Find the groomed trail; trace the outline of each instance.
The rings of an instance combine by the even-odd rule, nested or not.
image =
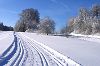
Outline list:
[[[2,51],[0,54],[0,66],[82,66],[69,58],[61,54],[45,45],[41,43],[36,41],[37,40],[34,40],[27,36],[22,33],[8,32],[4,32],[2,33],[1,31],[0,35],[1,35],[0,37],[4,37],[2,38],[0,38],[0,42],[4,42],[4,44],[6,44],[2,47],[6,49],[4,49],[0,50]],[[4,46],[5,46],[6,46],[5,48]],[[8,43],[10,44],[7,44]]]

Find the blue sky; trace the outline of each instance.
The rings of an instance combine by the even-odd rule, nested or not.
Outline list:
[[[94,4],[100,4],[100,0],[0,0],[0,21],[4,23],[6,25],[10,26],[14,26],[18,19],[19,19],[19,15],[21,12],[23,10],[27,8],[33,8],[38,9],[39,13],[40,13],[40,17],[42,18],[46,16],[50,16],[56,23],[56,30],[58,30],[64,26],[65,26],[69,19],[76,16],[78,13],[79,8],[83,7],[88,8],[92,8],[90,7]]]

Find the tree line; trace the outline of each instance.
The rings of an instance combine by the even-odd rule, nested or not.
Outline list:
[[[60,33],[64,34],[68,34],[74,32],[74,33],[87,34],[91,34],[100,33],[100,5],[93,5],[91,9],[81,8],[79,11],[78,16],[75,17],[70,19],[65,28],[64,26],[60,31]],[[34,32],[43,33],[48,35],[49,34],[55,33],[55,25],[56,25],[54,20],[49,17],[46,17],[42,19],[40,19],[40,14],[38,10],[33,8],[27,8],[29,9],[25,9],[20,13],[19,17],[20,16],[18,21],[16,22],[15,27],[14,25],[14,31],[19,32]],[[13,30],[13,29],[12,27],[4,26],[3,23],[0,23],[0,30],[4,30],[5,31],[9,30]]]
[[[93,5],[91,9],[81,8],[79,11],[79,12],[78,16],[75,17],[70,19],[66,27],[64,28],[62,28],[61,32],[64,33],[69,33],[67,34],[74,32],[74,33],[83,34],[93,34],[100,33],[100,5]]]
[[[29,8],[30,9],[26,9],[21,12],[23,13],[20,13],[20,17],[18,21],[17,21],[15,25],[14,30],[18,32],[25,32],[25,31],[29,32],[33,32],[44,33],[48,35],[49,34],[54,33],[55,28],[55,24],[54,19],[53,21],[50,17],[46,17],[42,19],[40,19],[40,15],[37,9]]]
[[[2,24],[4,23],[0,22],[0,31],[13,31],[13,27],[4,25]]]

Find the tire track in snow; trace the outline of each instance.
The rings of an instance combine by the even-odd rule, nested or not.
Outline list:
[[[47,54],[48,54],[46,51],[46,53],[44,56],[43,52],[44,54],[45,52],[42,51],[44,51],[43,48],[41,48],[35,44],[35,46],[33,41],[30,43],[32,47],[36,48],[37,52],[41,53],[42,56],[45,61],[44,64],[46,63],[46,66],[48,66],[48,64],[46,58],[48,57],[45,58],[45,55]],[[49,55],[51,55],[49,58],[52,59],[53,62],[57,64],[57,66],[66,66],[64,65],[50,54]],[[30,41],[31,41],[31,40],[30,39]],[[34,45],[34,46],[33,47],[33,45]],[[38,49],[38,50],[37,51],[37,49]],[[43,64],[43,66],[44,66],[44,65]]]
[[[28,57],[28,52],[27,48],[22,41],[23,45],[22,43],[24,50],[24,57],[22,63],[22,65],[20,66],[25,66],[25,63]],[[22,40],[22,39],[21,38],[21,40]]]
[[[55,51],[52,49],[34,40],[32,40],[32,39],[20,33],[26,39],[27,37],[28,41],[32,41],[31,46],[32,44],[36,44],[34,46],[36,46],[36,48],[40,48],[43,49],[45,51],[45,53],[49,54],[53,60],[58,64],[58,66],[73,66],[74,65],[74,66],[82,66],[81,65],[73,61],[73,60],[70,59],[70,58],[66,57],[56,51]],[[40,47],[39,47],[40,44]],[[59,54],[57,55],[57,54]],[[37,45],[37,46],[36,45]]]
[[[36,47],[31,45],[37,52],[41,60],[42,66],[49,66],[47,61],[45,57]],[[32,42],[31,44],[33,44]],[[43,61],[44,59],[44,63]]]
[[[18,46],[19,44],[19,48],[17,48],[21,50],[17,51],[18,53],[13,62],[11,65],[11,66],[15,65],[13,66],[17,66],[21,65],[21,61],[23,57],[24,53],[24,51],[23,47],[21,43],[21,41],[19,41]]]
[[[22,65],[20,66],[28,66],[25,64],[29,64],[26,62],[30,60],[30,59],[34,59],[33,52],[27,44],[29,43],[25,41],[22,39],[23,38],[19,36],[23,46],[25,52],[24,57],[22,63]],[[31,62],[29,66],[33,66],[33,60],[29,61]]]
[[[0,57],[1,58],[5,56],[6,54],[7,56],[7,54],[11,49],[13,47],[14,41],[14,39],[12,43],[5,51],[4,51]]]
[[[41,61],[42,59],[40,55],[37,50],[35,49],[33,50],[29,48],[31,47],[27,46],[31,43],[27,42],[26,41],[27,45],[26,44],[27,48],[28,54],[27,58],[26,63],[29,62],[27,60],[31,58],[34,58],[33,54],[34,54],[34,50],[35,51],[38,53],[35,53],[37,55],[38,54],[40,58]],[[33,62],[31,61],[35,62],[33,61],[36,60],[37,63],[37,60],[38,59],[34,59],[30,61]],[[34,63],[30,63],[31,66],[33,66],[33,64]],[[42,63],[42,66],[44,66],[43,63],[44,62],[40,62]],[[37,64],[37,65],[38,65],[39,64]]]
[[[32,64],[33,60],[32,59],[34,58],[32,50],[28,47],[28,45],[24,45],[23,43],[26,53],[23,64],[22,66],[28,66],[25,64],[28,64],[27,61],[32,62],[30,64],[30,66],[33,66],[33,62]],[[26,42],[24,43],[26,44]],[[28,43],[27,42],[27,44],[28,44]],[[30,61],[30,60],[31,60],[32,61]]]
[[[41,63],[42,63],[42,66],[48,66],[47,60],[45,59],[45,57],[42,52],[40,52],[39,50],[36,49],[40,47],[37,46],[37,44],[34,45],[34,42],[28,38],[26,37],[26,38],[24,37],[24,39],[27,39],[28,41],[31,41],[30,45],[31,45],[38,53],[42,62]],[[58,66],[65,66],[65,64],[64,63],[61,63],[61,61],[58,61],[57,59],[52,56],[52,58],[55,61],[55,63],[57,63]],[[45,62],[43,63],[43,60],[45,60]],[[43,57],[42,59],[41,57]],[[46,65],[44,65],[46,63]],[[41,55],[42,54],[42,56]],[[34,45],[34,46],[33,45]],[[42,49],[42,48],[41,48]],[[40,54],[41,53],[41,54]],[[51,58],[51,57],[50,57]]]
[[[60,60],[60,59],[53,55],[55,54],[51,53],[51,52],[40,45],[38,44],[36,44],[37,46],[45,52],[50,55],[50,59],[51,57],[53,61],[54,60],[57,64],[59,66],[66,66],[68,64],[66,64]]]
[[[16,44],[17,40],[17,38],[14,34],[14,42],[12,43],[14,46],[14,48],[10,54],[5,57],[4,57],[9,51],[12,47],[12,45],[6,50],[0,58],[1,58],[0,62],[0,66],[2,66],[8,63],[9,61],[13,56],[16,52],[17,48],[17,42]]]
[[[39,56],[39,57],[41,61],[41,65],[44,66],[49,66],[45,57],[36,47],[31,45],[32,44],[34,44],[29,41],[31,40],[27,40],[27,45],[29,45],[33,48],[32,49],[35,49],[32,51],[31,49],[31,51],[33,54],[33,51],[36,51]],[[28,38],[23,37],[26,38],[22,41],[26,42],[26,40],[24,40]],[[29,46],[29,48],[30,48],[30,47]],[[36,62],[37,62],[37,61],[36,60]],[[44,61],[44,62],[43,63],[43,61]]]
[[[71,65],[65,61],[64,57],[63,58],[56,55],[54,55],[56,54],[48,49],[47,48],[47,47],[34,40],[33,40],[30,38],[24,35],[20,34],[20,36],[17,35],[16,33],[16,36],[14,32],[14,41],[12,43],[6,50],[2,55],[1,57],[0,55],[0,66],[6,65],[9,66],[81,66],[76,64],[76,63]],[[56,65],[54,65],[50,63],[54,63]],[[69,57],[68,60],[70,60]],[[17,38],[19,37],[19,39]],[[63,59],[64,61],[62,61]],[[19,41],[21,42],[18,42]],[[30,65],[27,65],[28,64]]]
[[[24,36],[24,40],[29,42],[29,46],[30,44],[37,52],[41,60],[42,66],[49,66],[49,65],[43,53],[41,51],[40,53],[39,47],[36,46],[36,43],[33,47],[34,42],[33,42],[27,38],[25,37]],[[54,60],[56,58],[53,58],[53,60],[56,61],[57,65],[58,66],[63,66],[59,61],[55,60]],[[28,40],[25,40],[26,39]],[[50,57],[49,56],[49,58],[50,58]],[[43,61],[44,61],[44,62],[43,63]]]
[[[3,65],[12,66],[19,66],[20,63],[23,57],[24,51],[23,47],[21,43],[18,39],[16,35],[14,33],[14,40],[10,46],[6,49],[2,55],[1,57],[0,55],[0,66],[5,66]]]
[[[15,65],[16,66],[20,66],[18,65],[22,66],[25,66],[25,63],[28,57],[28,52],[27,47],[23,44],[25,43],[22,39],[22,38],[18,38],[21,36],[17,35],[18,40],[19,39],[20,43],[21,47],[20,45],[22,52],[21,50],[21,54],[19,58],[19,59]]]
[[[10,65],[11,66],[13,66],[17,60],[20,54],[21,50],[20,46],[18,49],[19,49],[18,55],[16,57]]]
[[[12,48],[14,44],[15,41],[15,38],[14,39],[11,45],[3,52],[2,55],[0,56],[0,58],[5,57],[7,54]],[[0,39],[1,40],[7,38],[8,36],[11,36],[7,34],[7,36],[5,35],[6,37],[4,37]],[[3,32],[5,34],[5,33]],[[1,34],[2,35],[2,34]],[[14,34],[13,34],[14,35]],[[15,37],[15,36],[14,36]]]

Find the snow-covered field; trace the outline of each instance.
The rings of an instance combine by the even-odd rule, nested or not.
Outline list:
[[[100,51],[99,53],[100,47],[100,43],[99,38],[89,37],[78,37],[80,38],[75,37],[73,38],[69,37],[69,38],[57,36],[48,36],[39,34],[31,33],[15,33],[15,34],[12,32],[0,32],[0,66],[4,66],[2,65],[9,66],[100,66]]]

